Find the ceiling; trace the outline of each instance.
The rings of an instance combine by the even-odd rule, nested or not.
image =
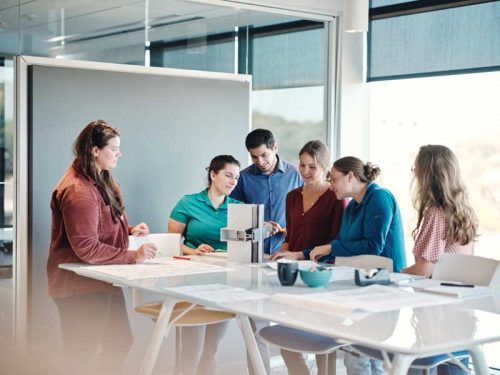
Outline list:
[[[0,53],[21,54],[30,54],[42,56],[54,56],[69,55],[88,50],[125,48],[133,46],[143,49],[145,41],[167,41],[204,36],[210,34],[231,31],[236,27],[249,25],[258,26],[291,21],[298,18],[271,13],[267,13],[179,0],[97,0],[91,1],[69,0],[0,0]]]

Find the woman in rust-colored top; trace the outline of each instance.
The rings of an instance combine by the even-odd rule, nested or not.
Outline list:
[[[74,160],[57,185],[52,195],[51,207],[52,214],[51,242],[47,267],[49,284],[49,293],[58,307],[64,344],[64,373],[81,374],[93,372],[116,374],[122,373],[122,365],[132,341],[123,296],[121,290],[108,284],[78,276],[72,272],[59,269],[59,263],[80,262],[95,264],[121,264],[138,263],[154,256],[156,250],[153,244],[144,244],[137,251],[128,249],[128,235],[147,235],[149,230],[146,224],[142,223],[134,227],[128,225],[120,189],[110,174],[120,156],[120,137],[117,129],[100,119],[89,124],[82,130],[74,144]]]

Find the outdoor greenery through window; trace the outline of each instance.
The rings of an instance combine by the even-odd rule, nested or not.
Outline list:
[[[410,186],[412,181],[411,167],[420,146],[428,144],[442,144],[452,149],[458,157],[471,202],[479,219],[480,227],[478,241],[475,245],[475,254],[500,260],[500,254],[497,250],[497,245],[500,241],[500,136],[500,91],[500,72],[492,72],[375,82],[370,83],[370,159],[382,167],[382,184],[394,193],[401,207],[407,240],[406,247],[409,262],[413,262],[411,231],[416,225],[416,213],[411,204]]]

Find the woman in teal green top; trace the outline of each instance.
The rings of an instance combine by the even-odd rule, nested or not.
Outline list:
[[[236,159],[229,155],[220,155],[213,158],[208,169],[208,188],[197,194],[185,195],[177,204],[172,211],[168,225],[168,233],[179,233],[184,237],[183,248],[183,254],[192,255],[212,252],[219,249],[226,250],[226,243],[220,241],[220,229],[227,226],[227,208],[229,203],[241,203],[228,196],[236,186],[239,177],[240,165]],[[182,327],[181,332],[181,365],[183,375],[193,375],[197,374],[216,375],[216,367],[215,356],[229,325],[229,321],[204,326]]]
[[[168,233],[179,233],[184,236],[183,254],[192,255],[227,249],[227,244],[220,241],[220,229],[227,226],[227,209],[229,203],[241,203],[228,196],[236,186],[239,177],[240,165],[238,161],[230,155],[219,155],[212,160],[208,169],[208,188],[196,194],[185,195],[176,205],[171,213],[168,228]]]

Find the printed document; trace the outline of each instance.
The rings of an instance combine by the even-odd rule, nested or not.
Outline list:
[[[246,290],[242,288],[232,287],[220,284],[209,284],[205,285],[185,286],[163,288],[166,290],[186,295],[215,303],[226,303],[238,301],[259,299],[263,299],[268,297],[267,295]]]
[[[402,290],[394,287],[379,285],[370,285],[370,286],[345,290],[297,295],[293,294],[279,293],[272,296],[271,299],[283,303],[310,309],[331,313],[335,315],[347,316],[357,310],[372,313],[396,310],[405,307],[420,307],[451,303],[454,302],[454,299],[435,295],[415,293]]]
[[[462,286],[460,282],[438,280],[436,279],[423,279],[421,280],[417,280],[405,285],[414,288],[417,292],[422,292],[440,294],[460,298],[480,297],[493,294],[494,289],[490,287],[473,285],[467,286]],[[442,283],[443,283],[452,285],[442,285]]]
[[[148,278],[152,278],[176,276],[217,272],[226,272],[232,269],[217,265],[195,262],[190,260],[172,259],[170,260],[165,260],[158,264],[152,263],[117,265],[106,265],[86,266],[84,270],[101,273],[111,276],[128,279],[128,280]]]

